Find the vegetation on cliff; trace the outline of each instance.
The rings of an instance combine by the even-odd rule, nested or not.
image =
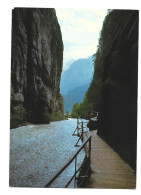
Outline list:
[[[63,112],[64,106],[64,102],[63,97],[60,93],[60,109],[57,111],[52,113],[50,117],[50,120],[53,121],[59,121],[65,119],[65,117]]]
[[[88,119],[91,114],[92,109],[92,105],[89,101],[88,103],[88,97],[87,99],[88,95],[88,91],[87,91],[84,97],[83,102],[79,103],[78,102],[74,104],[72,110],[71,117],[75,118],[80,117],[87,119]]]

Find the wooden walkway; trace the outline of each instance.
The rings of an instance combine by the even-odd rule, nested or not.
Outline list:
[[[101,189],[99,188],[110,189],[135,189],[136,187],[136,178],[134,170],[126,163],[125,163],[117,153],[103,140],[96,134],[96,131],[91,131],[92,135],[92,139],[91,156],[91,166],[92,172],[89,183],[87,184],[86,188],[96,188]]]

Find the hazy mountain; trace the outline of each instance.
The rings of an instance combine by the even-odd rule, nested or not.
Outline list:
[[[63,95],[64,101],[64,113],[65,113],[67,109],[70,113],[72,110],[73,105],[77,102],[79,103],[83,101],[84,96],[89,86],[89,83],[86,84],[80,87],[74,88],[76,89],[71,90],[66,94]]]
[[[72,59],[70,60],[64,64],[63,71],[67,70],[68,68],[69,70],[70,65],[76,60]]]
[[[92,56],[85,59],[79,59],[75,61],[70,65],[69,69],[65,70],[62,74],[61,76],[60,89],[61,94],[67,94],[67,92],[76,88],[84,85],[91,82],[93,75],[93,73],[94,69]]]
[[[84,96],[88,88],[93,76],[94,68],[93,62],[93,58],[92,56],[85,59],[79,59],[75,61],[70,65],[69,69],[66,70],[62,73],[60,87],[61,94],[63,95],[64,101],[64,113],[67,110],[71,112],[74,103],[75,104],[77,102],[79,103],[83,101]],[[95,60],[95,57],[94,58]]]

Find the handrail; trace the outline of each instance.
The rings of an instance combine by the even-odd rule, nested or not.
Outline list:
[[[79,146],[78,150],[72,155],[68,161],[51,176],[50,176],[46,182],[42,187],[49,187],[55,180],[56,179],[60,176],[58,175],[62,175],[61,174],[73,161],[73,160],[77,158],[77,156],[87,143],[89,142],[89,153],[87,154],[86,152],[86,156],[88,155],[88,157],[87,158],[91,159],[90,158],[91,148],[91,138],[92,136],[90,132],[88,130],[88,136],[84,142],[83,142],[81,146]],[[76,177],[76,175],[81,168],[81,167],[76,171],[75,169],[75,174],[73,175],[69,181],[65,186],[66,187],[70,184],[74,177]],[[75,161],[75,167],[76,165],[76,159]]]

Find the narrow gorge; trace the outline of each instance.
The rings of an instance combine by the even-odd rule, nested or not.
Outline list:
[[[12,44],[11,67],[11,128],[14,128],[20,125],[26,121],[33,123],[49,123],[52,115],[58,112],[63,115],[62,98],[60,94],[60,79],[62,70],[63,62],[63,46],[62,37],[59,24],[56,16],[55,9],[45,8],[14,8],[12,12]]]
[[[79,179],[84,179],[85,187],[100,188],[118,188],[134,189],[136,185],[137,136],[137,98],[138,76],[138,36],[139,10],[114,10],[96,11],[85,10],[42,8],[13,8],[12,13],[11,75],[10,141],[10,186],[17,187],[48,187],[53,183],[58,187],[79,187]],[[73,60],[69,66],[65,64],[66,56],[82,53],[87,56],[87,50],[92,48],[89,57],[80,58]],[[101,24],[102,29],[99,33],[99,38],[97,48],[94,38],[96,28]],[[82,32],[82,42],[79,47],[73,47],[79,45],[76,34]],[[98,20],[98,15],[103,12],[103,18],[100,19],[99,23],[92,23]],[[83,43],[88,42],[88,35],[94,35],[90,39],[88,45]],[[84,28],[90,27],[89,34],[85,32]],[[85,175],[83,172],[86,167],[87,169]],[[70,32],[72,38],[67,37]],[[61,178],[57,184],[55,180]],[[79,160],[79,152],[82,153]],[[95,27],[91,32],[92,25]],[[98,181],[101,184],[97,187]],[[66,169],[70,165],[70,170]],[[77,33],[75,31],[78,25]],[[94,42],[94,46],[90,44]]]

